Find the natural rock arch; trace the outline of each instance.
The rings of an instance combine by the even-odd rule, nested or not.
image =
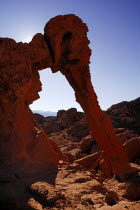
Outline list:
[[[16,168],[20,165],[20,167],[32,165],[38,166],[57,165],[62,154],[56,144],[50,141],[47,136],[34,119],[28,105],[38,98],[38,92],[41,88],[38,71],[50,67],[54,73],[60,70],[65,76],[68,81],[73,88],[75,92],[76,99],[83,109],[90,129],[93,136],[104,152],[102,167],[106,171],[111,171],[122,179],[122,180],[128,177],[133,171],[129,164],[126,154],[120,142],[116,136],[110,121],[106,114],[100,109],[97,98],[92,86],[89,69],[89,60],[91,52],[88,46],[89,42],[87,35],[88,28],[81,20],[81,19],[74,15],[66,15],[53,18],[47,23],[44,30],[45,32],[44,36],[41,34],[36,34],[30,43],[16,43],[14,40],[5,38],[0,38],[0,55],[1,59],[0,63],[1,73],[0,78],[1,90],[1,127],[0,160],[3,165],[5,165]]]

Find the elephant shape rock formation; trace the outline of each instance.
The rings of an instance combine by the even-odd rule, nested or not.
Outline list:
[[[29,106],[33,101],[39,98],[38,92],[41,91],[41,85],[38,71],[50,67],[53,73],[60,71],[66,78],[74,90],[77,102],[79,102],[85,113],[88,124],[92,134],[104,152],[102,163],[102,169],[118,176],[123,180],[129,175],[133,173],[133,169],[130,167],[128,159],[124,150],[120,142],[115,135],[113,128],[108,117],[100,108],[97,99],[97,97],[93,89],[90,77],[89,67],[91,51],[88,46],[89,42],[87,35],[88,28],[85,23],[83,23],[79,17],[72,15],[58,16],[51,19],[46,25],[44,31],[45,31],[44,35],[40,34],[36,34],[30,43],[17,43],[13,40],[8,38],[0,38],[0,67],[1,71],[0,78],[1,107],[0,105],[1,117],[0,146],[0,169],[9,168],[17,173],[23,173],[23,169],[26,170],[26,166],[30,170],[34,168],[47,168],[49,169],[54,166],[57,167],[59,160],[63,158],[63,156],[60,150],[55,143],[50,140],[42,129],[35,120]]]

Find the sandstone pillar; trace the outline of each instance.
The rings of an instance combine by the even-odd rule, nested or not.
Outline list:
[[[91,52],[88,46],[89,42],[87,35],[88,27],[81,20],[81,19],[74,15],[66,15],[53,18],[47,23],[44,30],[46,39],[49,44],[51,52],[53,55],[53,63],[51,67],[52,71],[56,73],[59,69],[62,74],[66,77],[69,83],[73,88],[75,92],[76,99],[83,109],[90,129],[93,136],[105,154],[105,160],[112,171],[115,175],[119,176],[122,180],[126,178],[133,171],[129,163],[128,159],[120,141],[116,136],[110,120],[106,114],[101,110],[97,100],[97,97],[92,86],[91,81],[89,67],[89,60]]]

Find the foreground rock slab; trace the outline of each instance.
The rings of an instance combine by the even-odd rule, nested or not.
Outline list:
[[[113,209],[111,210],[118,209],[140,209],[140,201],[133,201],[129,198],[124,198],[124,194],[125,194],[127,190],[126,183],[119,182],[113,178],[109,180],[110,179],[105,179],[102,185],[96,178],[96,174],[90,172],[83,169],[78,169],[76,165],[72,163],[72,165],[60,168],[56,178],[55,186],[51,186],[46,182],[36,182],[29,187],[32,192],[33,197],[29,198],[29,204],[31,208],[36,210],[36,205],[39,206],[41,207],[37,209],[65,209],[63,210],[72,209],[82,210],[87,209],[89,210],[94,209]],[[36,195],[42,199],[40,201],[35,197]]]

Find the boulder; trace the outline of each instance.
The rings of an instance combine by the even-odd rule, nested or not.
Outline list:
[[[89,155],[86,156],[80,159],[73,161],[76,163],[80,164],[81,165],[85,168],[90,168],[96,161],[100,159],[101,155],[101,152],[99,152]],[[94,167],[97,167],[98,163],[97,165]]]
[[[128,141],[123,145],[125,149],[128,156],[130,162],[134,162],[135,160],[140,158],[140,137],[135,137],[133,138]]]
[[[95,144],[95,141],[91,135],[87,135],[89,136],[84,137],[80,143],[79,145],[82,153],[88,153],[91,149],[92,145]]]
[[[135,137],[137,137],[137,136],[133,131],[129,130],[124,130],[124,132],[119,132],[117,135],[120,140],[123,144],[130,140],[131,139]]]
[[[132,201],[135,201],[140,200],[140,176],[134,177],[136,176],[134,176],[125,183],[126,187],[125,193],[123,194],[123,198],[124,197]]]
[[[81,140],[81,139],[89,134],[89,129],[86,121],[84,117],[83,119],[82,119],[78,122],[73,125],[74,126],[69,127],[69,130],[68,128],[67,132],[70,136],[79,138],[79,143]]]
[[[108,205],[111,206],[112,206],[118,203],[119,202],[119,198],[117,194],[118,193],[116,193],[113,191],[107,191],[106,194],[105,200]]]

